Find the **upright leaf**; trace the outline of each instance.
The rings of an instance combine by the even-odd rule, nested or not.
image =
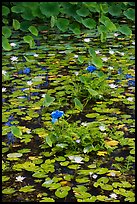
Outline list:
[[[62,31],[64,32],[68,29],[69,21],[68,19],[62,18],[58,18],[57,22],[56,23],[57,27]]]
[[[12,48],[10,44],[9,43],[8,39],[6,37],[2,36],[2,46],[4,50],[10,51]]]
[[[129,25],[122,25],[124,26],[120,26],[118,29],[121,33],[127,35],[127,36],[132,34],[132,30],[127,26]]]
[[[56,98],[52,97],[48,94],[46,94],[43,102],[43,106],[47,107],[51,105],[51,104],[55,99]]]
[[[21,130],[15,126],[11,126],[11,130],[12,134],[16,137],[21,138],[22,134]]]
[[[79,99],[75,98],[74,97],[75,106],[78,110],[82,111],[83,109],[83,105],[80,101]]]
[[[50,137],[48,136],[46,136],[46,141],[49,146],[52,147],[52,142]]]
[[[12,33],[10,28],[7,26],[2,26],[2,34],[7,38],[9,38],[10,37]]]
[[[127,18],[134,21],[135,19],[135,10],[130,8],[123,12],[123,13]]]
[[[28,29],[33,35],[38,36],[38,31],[36,27],[34,26],[30,26]]]
[[[20,24],[18,20],[14,19],[13,20],[13,28],[16,30],[20,29]]]
[[[92,29],[96,27],[96,21],[90,18],[85,18],[87,19],[82,19],[82,24],[86,27],[90,29]]]
[[[9,8],[5,6],[2,6],[2,15],[7,16],[10,12]]]
[[[93,64],[97,67],[101,68],[103,65],[102,61],[99,57],[95,56],[93,56],[92,61]]]

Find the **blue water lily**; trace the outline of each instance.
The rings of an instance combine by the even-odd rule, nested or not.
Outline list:
[[[7,134],[8,143],[7,141],[8,144],[13,144],[15,142],[15,138],[13,134],[11,132]]]
[[[94,71],[98,69],[94,66],[91,65],[87,67],[86,70],[92,73]]]
[[[125,77],[126,79],[133,78],[135,77],[129,74],[126,74]]]
[[[128,82],[128,86],[135,86],[135,80],[129,80]]]
[[[63,111],[55,110],[57,111],[53,111],[51,114],[52,118],[52,123],[55,123],[58,119],[59,118],[63,116],[64,115],[64,111]]]
[[[25,74],[29,74],[31,70],[30,71],[30,67],[29,69],[28,67],[24,69],[23,72]]]

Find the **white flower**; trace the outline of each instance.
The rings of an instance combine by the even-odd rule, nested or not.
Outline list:
[[[80,139],[79,141],[77,138],[76,143],[80,143]]]
[[[74,72],[74,73],[77,77],[79,74],[79,72]]]
[[[2,90],[2,92],[6,92],[6,88],[3,87]]]
[[[82,122],[81,125],[83,126],[87,126],[89,124],[85,122]]]
[[[31,130],[27,130],[26,133],[29,134],[31,133]]]
[[[115,88],[118,87],[114,84],[109,84],[110,88]]]
[[[93,172],[89,172],[90,178],[92,176]]]
[[[134,42],[133,40],[132,45],[135,45],[135,41]]]
[[[114,33],[114,35],[116,38],[119,34],[118,33]]]
[[[17,177],[16,178],[17,183],[18,182],[22,182],[26,177],[19,176]]]
[[[34,54],[34,57],[38,57],[39,55],[38,54]]]
[[[110,49],[109,52],[109,54],[114,54],[114,51]]]
[[[102,59],[103,61],[107,61],[109,59],[107,57],[103,57]]]
[[[69,159],[76,163],[83,163],[85,162],[80,162],[84,159],[82,157],[78,156],[69,156]]]
[[[127,100],[132,102],[133,100],[133,98],[132,97],[128,97]]]
[[[111,66],[108,67],[109,70],[113,70],[114,68]]]
[[[30,87],[32,85],[32,81],[27,81],[27,83]]]
[[[7,71],[3,70],[2,71],[2,75],[6,75],[7,73]]]
[[[102,131],[105,131],[106,130],[105,126],[101,125],[100,127],[99,125],[99,129]]]
[[[10,43],[11,46],[14,47],[17,45],[14,43]]]
[[[18,61],[18,57],[14,56],[10,58],[12,62],[14,61]]]
[[[90,42],[90,38],[86,38],[85,37],[84,42]]]
[[[100,54],[100,51],[98,50],[95,51],[96,54]]]
[[[109,195],[110,197],[116,199],[117,197],[118,196],[114,193],[113,193]]]
[[[78,55],[74,55],[74,58],[78,58]]]
[[[120,56],[124,56],[124,52],[122,52],[118,54],[122,55]]]
[[[46,95],[47,94],[42,94],[43,99]]]
[[[113,172],[110,172],[110,174],[113,178],[114,177],[117,175]]]
[[[29,88],[25,88],[23,91],[29,90]]]
[[[92,178],[96,179],[98,176],[99,175],[94,174],[93,173]]]

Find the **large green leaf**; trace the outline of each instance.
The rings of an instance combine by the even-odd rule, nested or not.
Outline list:
[[[90,55],[94,57],[96,57],[96,54],[94,49],[93,48],[89,48],[89,50],[88,50]]]
[[[52,147],[52,142],[50,136],[46,136],[46,141],[49,146]]]
[[[75,106],[78,110],[82,111],[83,109],[83,105],[80,101],[79,99],[75,98],[74,97]]]
[[[56,24],[59,29],[64,32],[68,29],[69,21],[68,19],[60,18],[58,18]]]
[[[47,107],[51,105],[51,104],[55,99],[56,98],[52,97],[48,94],[46,94],[43,102],[43,106]]]
[[[59,3],[57,2],[40,2],[40,9],[42,14],[48,17],[53,16],[57,16],[59,13],[60,12],[59,7]]]
[[[82,19],[82,24],[86,27],[90,29],[92,29],[96,27],[96,21],[90,18],[85,18],[87,19]]]
[[[96,2],[83,2],[84,6],[85,4],[87,8],[92,12],[100,12],[99,4]]]
[[[96,97],[98,95],[99,95],[97,91],[93,90],[92,88],[88,88],[88,90],[91,96]]]
[[[106,28],[110,30],[111,31],[116,31],[116,27],[114,23],[107,17],[104,15],[102,15],[100,19],[99,17],[99,22],[100,22],[106,26]]]
[[[31,48],[35,46],[35,43],[33,38],[31,37],[33,36],[27,36],[29,35],[23,37],[23,38],[26,43],[30,43],[29,44]]]
[[[101,3],[100,6],[100,8],[103,13],[107,13],[108,11],[108,4],[104,3]]]
[[[130,8],[123,12],[123,13],[127,18],[133,20],[134,22],[135,18],[135,10]]]
[[[13,135],[19,138],[21,138],[22,134],[21,130],[15,126],[11,126],[11,131]]]
[[[88,16],[90,12],[89,11],[86,7],[82,6],[81,8],[76,11],[77,14],[84,17]]]
[[[10,28],[7,26],[2,26],[2,34],[7,38],[9,38],[10,37],[12,33]]]
[[[33,35],[38,36],[38,31],[36,27],[34,26],[30,26],[28,29]]]
[[[22,18],[26,20],[30,20],[30,21],[34,19],[36,17],[34,16],[33,15],[32,10],[34,9],[32,8],[26,7],[22,14],[21,15]]]
[[[121,33],[127,35],[127,36],[132,34],[132,30],[127,26],[129,25],[122,25],[124,26],[120,26],[118,29]]]
[[[102,61],[99,57],[95,56],[93,56],[92,59],[92,63],[97,67],[101,68],[103,65]]]
[[[3,16],[7,16],[10,12],[9,8],[5,6],[2,6],[2,14]]]
[[[20,24],[18,20],[14,19],[13,20],[13,28],[16,30],[20,29]]]
[[[11,9],[12,12],[17,13],[22,13],[24,11],[24,7],[23,7],[20,5],[15,5],[17,6],[13,6]]]
[[[121,12],[121,6],[120,5],[116,5],[112,4],[114,5],[110,6],[108,10],[111,15],[114,16],[120,16]]]
[[[2,46],[4,50],[10,51],[12,48],[10,44],[9,43],[8,39],[6,37],[2,36]]]
[[[73,33],[77,35],[81,33],[79,24],[77,22],[73,22],[73,23],[69,25],[69,29],[73,31]]]

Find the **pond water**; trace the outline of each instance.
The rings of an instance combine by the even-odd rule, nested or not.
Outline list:
[[[3,67],[2,69],[8,73],[3,73],[2,94],[2,172],[3,202],[94,202],[105,201],[103,202],[125,201],[134,202],[135,179],[134,174],[135,153],[134,134],[135,130],[134,126],[135,118],[135,101],[134,97],[135,91],[135,65],[134,33],[130,38],[119,35],[114,37],[111,33],[106,43],[101,43],[97,33],[86,33],[76,37],[70,33],[64,34],[55,34],[52,32],[41,33],[36,40],[36,49],[31,49],[22,41],[19,33],[15,32],[10,42],[16,44],[12,51],[8,52],[3,51],[3,57],[2,59]],[[96,56],[101,58],[103,62],[103,66],[91,73],[85,69],[91,64],[91,57],[88,49],[93,47],[96,51]],[[63,111],[63,116],[56,121],[52,123],[51,113],[56,110]]]

